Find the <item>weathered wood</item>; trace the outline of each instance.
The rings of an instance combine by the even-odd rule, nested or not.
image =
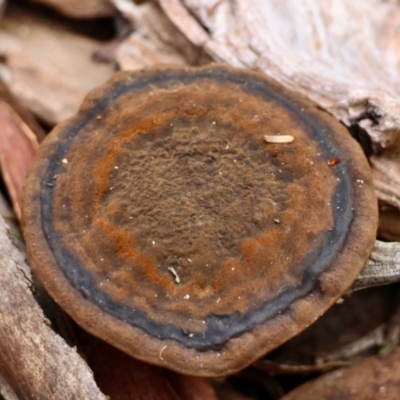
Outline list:
[[[85,354],[85,358],[92,369],[97,383],[100,388],[110,399],[127,400],[133,399],[138,400],[219,400],[210,382],[203,378],[184,376],[143,362],[135,359],[106,343],[78,329],[77,334],[80,350]]]
[[[36,135],[37,141],[41,142],[45,138],[45,133],[42,127],[38,123],[34,117],[27,109],[23,107],[17,99],[11,94],[6,86],[1,79],[1,73],[0,76],[0,99],[10,105],[10,106],[14,111],[33,132]]]
[[[5,58],[5,65],[9,72],[9,78],[6,83],[15,97],[19,99],[23,104],[42,120],[51,125],[58,123],[75,114],[88,91],[106,81],[113,73],[113,65],[96,63],[92,58],[93,52],[98,49],[102,42],[79,35],[29,9],[26,9],[14,3],[8,6],[0,25],[0,55]]]
[[[6,185],[13,204],[13,207],[18,218],[21,216],[21,197],[23,184],[27,173],[37,149],[38,143],[35,135],[9,104],[4,101],[0,98],[0,124],[1,128],[0,135],[0,163],[2,175]]]
[[[111,0],[120,13],[127,19],[134,28],[133,32],[119,45],[115,55],[116,61],[120,69],[125,70],[136,69],[159,64],[192,65],[199,65],[210,62],[211,58],[206,55],[202,48],[191,43],[174,25],[167,17],[156,2],[149,2],[145,4],[138,5],[129,0]]]
[[[10,386],[3,376],[0,373],[0,397],[5,400],[19,400]]]
[[[20,399],[50,399],[54,400],[77,399],[106,399],[96,386],[92,373],[75,349],[68,347],[64,340],[53,332],[32,294],[29,270],[22,256],[12,243],[7,234],[7,229],[1,217],[0,220],[0,360],[0,371]]]
[[[30,0],[30,1],[42,4],[53,8],[59,12],[67,16],[74,18],[90,18],[111,16],[114,10],[109,0],[104,0],[35,0]]]
[[[370,0],[350,3],[346,0],[331,1],[265,0],[159,0],[160,5],[168,17],[193,44],[201,47],[215,60],[239,67],[260,69],[293,90],[303,93],[348,126],[358,128],[358,134],[367,136],[367,145],[374,173],[374,179],[378,197],[384,202],[400,209],[400,165],[398,155],[400,151],[400,104],[399,100],[400,84],[398,69],[400,58],[400,41],[398,35],[400,23],[400,5],[398,1]]]
[[[398,377],[398,373],[400,366],[400,348],[397,348],[388,354],[370,357],[352,365],[350,368],[346,368],[331,372],[304,384],[282,397],[282,400],[307,400],[312,399],[327,400],[331,399],[354,400],[368,400],[372,399],[391,400],[398,400],[400,391],[400,385]]]
[[[353,291],[373,286],[377,286],[400,281],[400,242],[386,242],[376,241],[374,248],[367,263],[354,283],[351,289]]]

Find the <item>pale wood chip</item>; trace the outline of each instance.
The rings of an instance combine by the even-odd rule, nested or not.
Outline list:
[[[267,143],[291,143],[294,139],[294,137],[290,135],[265,135],[264,138]]]
[[[3,219],[0,217],[0,356],[0,368],[3,376],[7,376],[7,381],[19,399],[47,399],[58,400],[71,399],[104,400],[105,396],[100,391],[95,382],[91,371],[75,349],[71,348],[63,339],[52,331],[48,325],[41,309],[32,295],[30,284],[24,272],[27,267],[25,258],[10,241]]]

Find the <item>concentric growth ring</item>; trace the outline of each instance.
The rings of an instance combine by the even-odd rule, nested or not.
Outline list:
[[[33,269],[53,297],[85,329],[138,358],[192,375],[222,375],[240,369],[301,331],[320,315],[348,288],[363,266],[373,246],[377,221],[377,208],[367,162],[358,145],[341,125],[308,102],[261,75],[219,66],[194,69],[160,68],[119,74],[103,87],[88,96],[77,116],[56,128],[42,146],[26,184],[24,214],[25,235]],[[269,143],[264,137],[290,137],[293,141]]]

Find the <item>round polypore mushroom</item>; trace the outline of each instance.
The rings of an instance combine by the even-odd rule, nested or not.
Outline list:
[[[209,66],[197,69],[158,68],[118,74],[104,86],[89,95],[77,116],[56,127],[41,147],[26,183],[23,214],[24,228],[32,268],[52,296],[83,328],[137,358],[188,374],[210,376],[229,374],[244,367],[306,328],[342,295],[361,270],[373,246],[377,223],[377,207],[367,161],[358,145],[340,124],[308,102],[260,74],[219,66]]]

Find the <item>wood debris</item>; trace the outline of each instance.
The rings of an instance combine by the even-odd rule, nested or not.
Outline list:
[[[193,65],[201,65],[211,61],[202,48],[191,43],[174,25],[168,18],[160,7],[156,2],[148,2],[144,4],[137,5],[129,0],[112,0],[113,4],[133,25],[135,29],[119,46],[116,52],[116,60],[119,67],[123,70],[135,69],[158,64]]]
[[[267,143],[291,143],[294,139],[294,137],[290,135],[265,135],[264,138]]]
[[[2,175],[12,201],[15,212],[19,219],[21,215],[21,197],[23,184],[27,173],[38,147],[38,143],[35,135],[9,104],[0,98],[0,163]]]
[[[168,267],[168,270],[174,278],[176,284],[181,284],[181,280],[178,274],[174,268],[172,267]]]
[[[102,17],[113,16],[114,10],[110,2],[106,0],[36,0],[29,0],[36,3],[42,4],[53,8],[63,14],[70,17],[75,18],[97,18]]]
[[[10,5],[7,9],[0,26],[0,54],[5,60],[4,64],[9,72],[9,78],[7,83],[12,93],[37,116],[48,124],[53,125],[66,119],[76,113],[84,97],[89,90],[105,82],[113,74],[113,66],[97,63],[92,60],[92,53],[100,46],[101,42],[74,33],[32,11]]]

